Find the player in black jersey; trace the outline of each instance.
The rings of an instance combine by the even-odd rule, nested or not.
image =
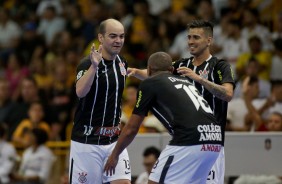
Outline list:
[[[120,131],[119,127],[121,112],[121,103],[122,95],[125,85],[127,69],[127,63],[125,59],[118,55],[123,46],[125,34],[123,25],[118,21],[114,19],[108,19],[100,23],[98,38],[100,43],[99,49],[95,50],[94,43],[92,47],[90,56],[83,59],[77,68],[77,74],[76,91],[79,101],[75,116],[71,139],[70,162],[70,183],[84,183],[99,184],[104,183],[125,184],[129,184],[131,179],[131,173],[128,154],[126,150],[121,154],[116,174],[112,176],[106,176],[103,172],[103,167],[108,157],[115,145]]]
[[[189,58],[184,58],[174,62],[174,74],[186,76],[195,86],[209,104],[217,120],[221,125],[223,130],[225,130],[228,102],[232,99],[235,86],[234,76],[230,64],[224,60],[221,60],[211,55],[210,50],[210,45],[212,44],[213,34],[213,25],[209,22],[201,20],[194,20],[188,26],[188,47],[190,52],[193,57]],[[212,169],[206,183],[212,183],[223,184],[224,180],[225,162],[224,149],[221,149],[221,153]],[[134,76],[142,80],[147,77],[146,70],[140,70],[133,68],[129,68],[129,75]],[[222,131],[223,143],[224,145],[224,131]]]
[[[150,109],[168,130],[168,132],[172,135],[172,139],[169,144],[162,152],[149,177],[149,184],[158,183],[193,183],[197,184],[204,183],[212,166],[216,160],[221,149],[222,139],[221,128],[219,124],[216,120],[210,107],[192,83],[185,77],[173,75],[171,70],[173,70],[171,57],[167,54],[163,52],[158,52],[151,55],[148,61],[148,65],[147,69],[149,78],[143,81],[140,85],[136,104],[132,115],[129,121],[125,126],[115,147],[105,166],[105,172],[109,175],[115,174],[115,167],[119,159],[119,155],[132,141],[136,135],[141,124]]]

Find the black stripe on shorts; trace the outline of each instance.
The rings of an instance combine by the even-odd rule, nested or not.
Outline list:
[[[73,167],[73,163],[74,161],[72,157],[71,162],[70,175],[69,177],[70,181],[69,183],[72,184],[72,179]]]
[[[161,184],[163,184],[165,180],[166,175],[171,164],[174,158],[174,156],[169,156],[163,168],[159,182]]]

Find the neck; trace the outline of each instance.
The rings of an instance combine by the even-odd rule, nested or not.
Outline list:
[[[193,64],[197,66],[202,64],[204,62],[211,56],[210,52],[205,52],[205,53],[198,56],[194,56],[193,63]]]
[[[150,76],[154,76],[164,73],[171,73],[168,71],[155,71],[157,72],[152,72]]]
[[[105,52],[102,52],[102,55],[104,59],[109,60],[115,60],[117,56],[117,54],[112,55]]]

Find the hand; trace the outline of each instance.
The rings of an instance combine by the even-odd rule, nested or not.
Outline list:
[[[136,68],[132,68],[128,67],[127,70],[127,76],[129,77],[133,76],[133,78],[136,74]]]
[[[91,47],[91,51],[89,57],[93,66],[96,68],[97,68],[99,64],[102,59],[102,46],[100,45],[98,49],[99,50],[95,50],[95,44],[93,43]]]
[[[111,176],[115,174],[115,168],[118,162],[118,157],[113,157],[115,156],[111,155],[108,157],[107,164],[106,162],[104,169],[104,173],[105,171],[107,176],[109,175]]]
[[[248,76],[243,80],[242,85],[242,91],[243,95],[247,95],[247,94],[249,90],[249,85],[250,77]]]
[[[183,76],[189,77],[191,79],[195,81],[200,81],[201,77],[192,70],[190,68],[184,67],[179,67],[178,69],[177,67],[177,72]]]

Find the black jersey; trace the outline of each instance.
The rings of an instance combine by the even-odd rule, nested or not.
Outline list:
[[[198,66],[194,66],[192,62],[193,61],[193,57],[190,58],[181,59],[177,61],[173,63],[173,65],[175,69],[174,74],[178,74],[176,70],[178,68],[182,66],[183,67],[187,67],[191,69],[197,74],[206,79],[212,82],[220,85],[224,83],[232,83],[235,89],[235,84],[234,75],[231,67],[229,63],[224,60],[220,60],[215,57],[211,57],[200,65]],[[215,116],[217,120],[221,125],[222,126],[223,142],[224,144],[224,130],[225,130],[227,114],[228,102],[222,100],[218,98],[211,93],[200,84],[188,78],[195,86],[199,91],[204,98],[209,104],[212,109]]]
[[[221,144],[222,139],[221,134],[221,128],[212,113],[212,111],[208,104],[199,93],[195,87],[185,78],[180,76],[176,76],[169,73],[163,73],[144,80],[140,85],[136,105],[132,114],[145,115],[145,117],[150,109],[153,113],[168,130],[172,137],[172,139],[169,144],[172,145],[185,146],[203,144]]]
[[[124,58],[117,56],[115,60],[111,61],[103,59],[99,64],[95,75],[93,83],[89,92],[84,98],[80,98],[76,111],[74,119],[74,126],[72,132],[72,140],[83,143],[89,144],[104,145],[109,144],[117,140],[119,129],[118,125],[119,125],[121,113],[121,103],[122,95],[125,85],[126,77],[127,63]],[[87,71],[91,64],[90,58],[84,58],[77,68],[77,80],[79,80]]]

